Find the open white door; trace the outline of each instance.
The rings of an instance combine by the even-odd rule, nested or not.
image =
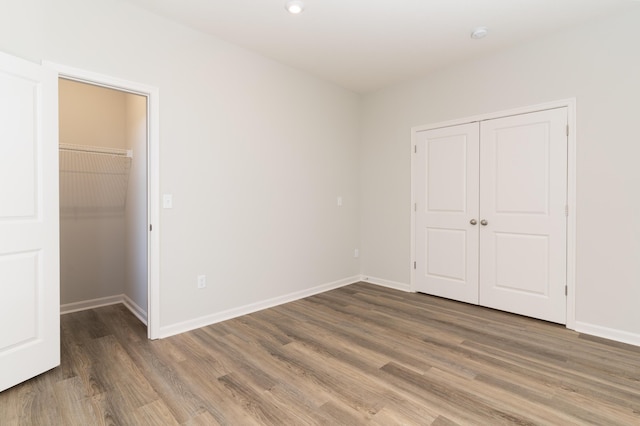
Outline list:
[[[0,392],[60,364],[59,297],[59,246],[57,73],[53,70],[0,52]]]

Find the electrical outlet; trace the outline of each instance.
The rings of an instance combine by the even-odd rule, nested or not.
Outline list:
[[[354,249],[354,258],[359,258],[359,249]]]
[[[198,289],[202,289],[206,287],[206,275],[198,275],[197,278],[197,287]]]
[[[343,203],[343,201],[342,196],[338,196],[337,199],[337,205],[338,207],[342,207]]]

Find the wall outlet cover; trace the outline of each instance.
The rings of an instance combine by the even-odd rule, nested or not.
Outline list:
[[[198,275],[197,278],[197,287],[198,289],[202,289],[206,287],[206,276],[204,275]]]

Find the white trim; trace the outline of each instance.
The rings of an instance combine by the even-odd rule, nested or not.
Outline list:
[[[575,323],[575,331],[580,333],[587,334],[599,337],[633,345],[640,346],[640,334],[633,333],[609,328],[577,321]]]
[[[524,114],[564,107],[575,108],[575,98],[569,98],[535,105],[520,107],[477,115],[468,117],[423,125],[415,126],[411,128],[412,134],[416,132],[454,126],[476,122],[495,119]]]
[[[409,208],[410,212],[410,245],[409,274],[410,280],[409,285],[410,291],[415,292],[415,270],[414,265],[416,261],[415,248],[416,240],[415,236],[416,232],[415,225],[416,216],[415,205],[416,201],[415,196],[415,188],[416,176],[415,176],[417,167],[415,163],[417,155],[416,149],[417,145],[417,131],[415,127],[411,129],[410,144],[411,142],[410,151],[410,204]]]
[[[374,277],[368,276],[361,276],[361,281],[371,284],[389,288],[401,291],[408,292],[413,292],[412,289],[411,284],[404,283],[392,281]]]
[[[145,311],[134,302],[134,301],[124,294],[94,299],[76,302],[65,304],[60,306],[60,314],[62,315],[82,311],[118,304],[123,304],[135,316],[146,325],[147,323],[147,316]]]
[[[147,309],[148,317],[148,338],[155,339],[159,337],[160,312],[160,231],[159,208],[160,193],[159,174],[159,88],[110,76],[42,60],[43,64],[57,71],[59,77],[145,96],[147,100],[148,122],[147,177],[148,192],[147,196],[148,224],[153,225],[153,231],[148,233],[148,305]]]
[[[123,303],[124,301],[124,295],[120,294],[120,295],[106,297],[82,301],[65,304],[60,306],[60,314],[62,315],[101,307],[106,306]]]
[[[577,202],[576,198],[577,190],[577,142],[576,99],[572,98],[564,101],[566,104],[568,112],[568,122],[569,128],[567,162],[567,203],[569,211],[567,219],[567,287],[568,293],[567,300],[566,327],[573,330],[576,326],[575,304],[576,298],[576,244]]]
[[[576,281],[575,277],[576,265],[576,187],[577,183],[576,176],[577,140],[576,127],[576,98],[569,98],[541,104],[516,108],[437,123],[417,126],[411,128],[410,152],[411,158],[411,189],[410,222],[411,226],[410,269],[410,289],[415,292],[415,272],[413,265],[415,258],[415,214],[414,207],[415,157],[414,152],[415,140],[417,132],[439,128],[446,127],[540,111],[566,107],[568,112],[568,122],[569,126],[567,166],[567,201],[569,208],[569,214],[567,220],[567,287],[568,291],[566,317],[566,327],[571,330],[576,328],[575,309]]]
[[[324,284],[311,288],[243,306],[189,320],[160,328],[160,338],[164,338],[231,319],[276,306],[301,299],[358,282],[361,280],[361,276],[355,276]]]
[[[149,92],[148,101],[148,149],[148,223],[153,226],[153,230],[148,233],[148,295],[147,317],[148,339],[156,339],[160,338],[160,312],[161,308],[160,297],[160,234],[161,230],[160,213],[160,117],[159,91],[156,87]]]
[[[121,296],[123,296],[123,303],[129,310],[134,315],[144,324],[147,325],[148,321],[147,320],[147,314],[145,310],[138,305],[128,296],[125,294]]]

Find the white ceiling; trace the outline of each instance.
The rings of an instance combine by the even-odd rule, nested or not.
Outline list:
[[[640,7],[638,0],[304,0],[307,9],[300,15],[292,15],[284,10],[285,0],[124,0],[153,12],[249,49],[357,92],[366,93],[397,82],[423,75],[434,69],[523,43],[569,27]],[[488,26],[490,35],[481,40],[472,40],[469,33],[476,26]]]

